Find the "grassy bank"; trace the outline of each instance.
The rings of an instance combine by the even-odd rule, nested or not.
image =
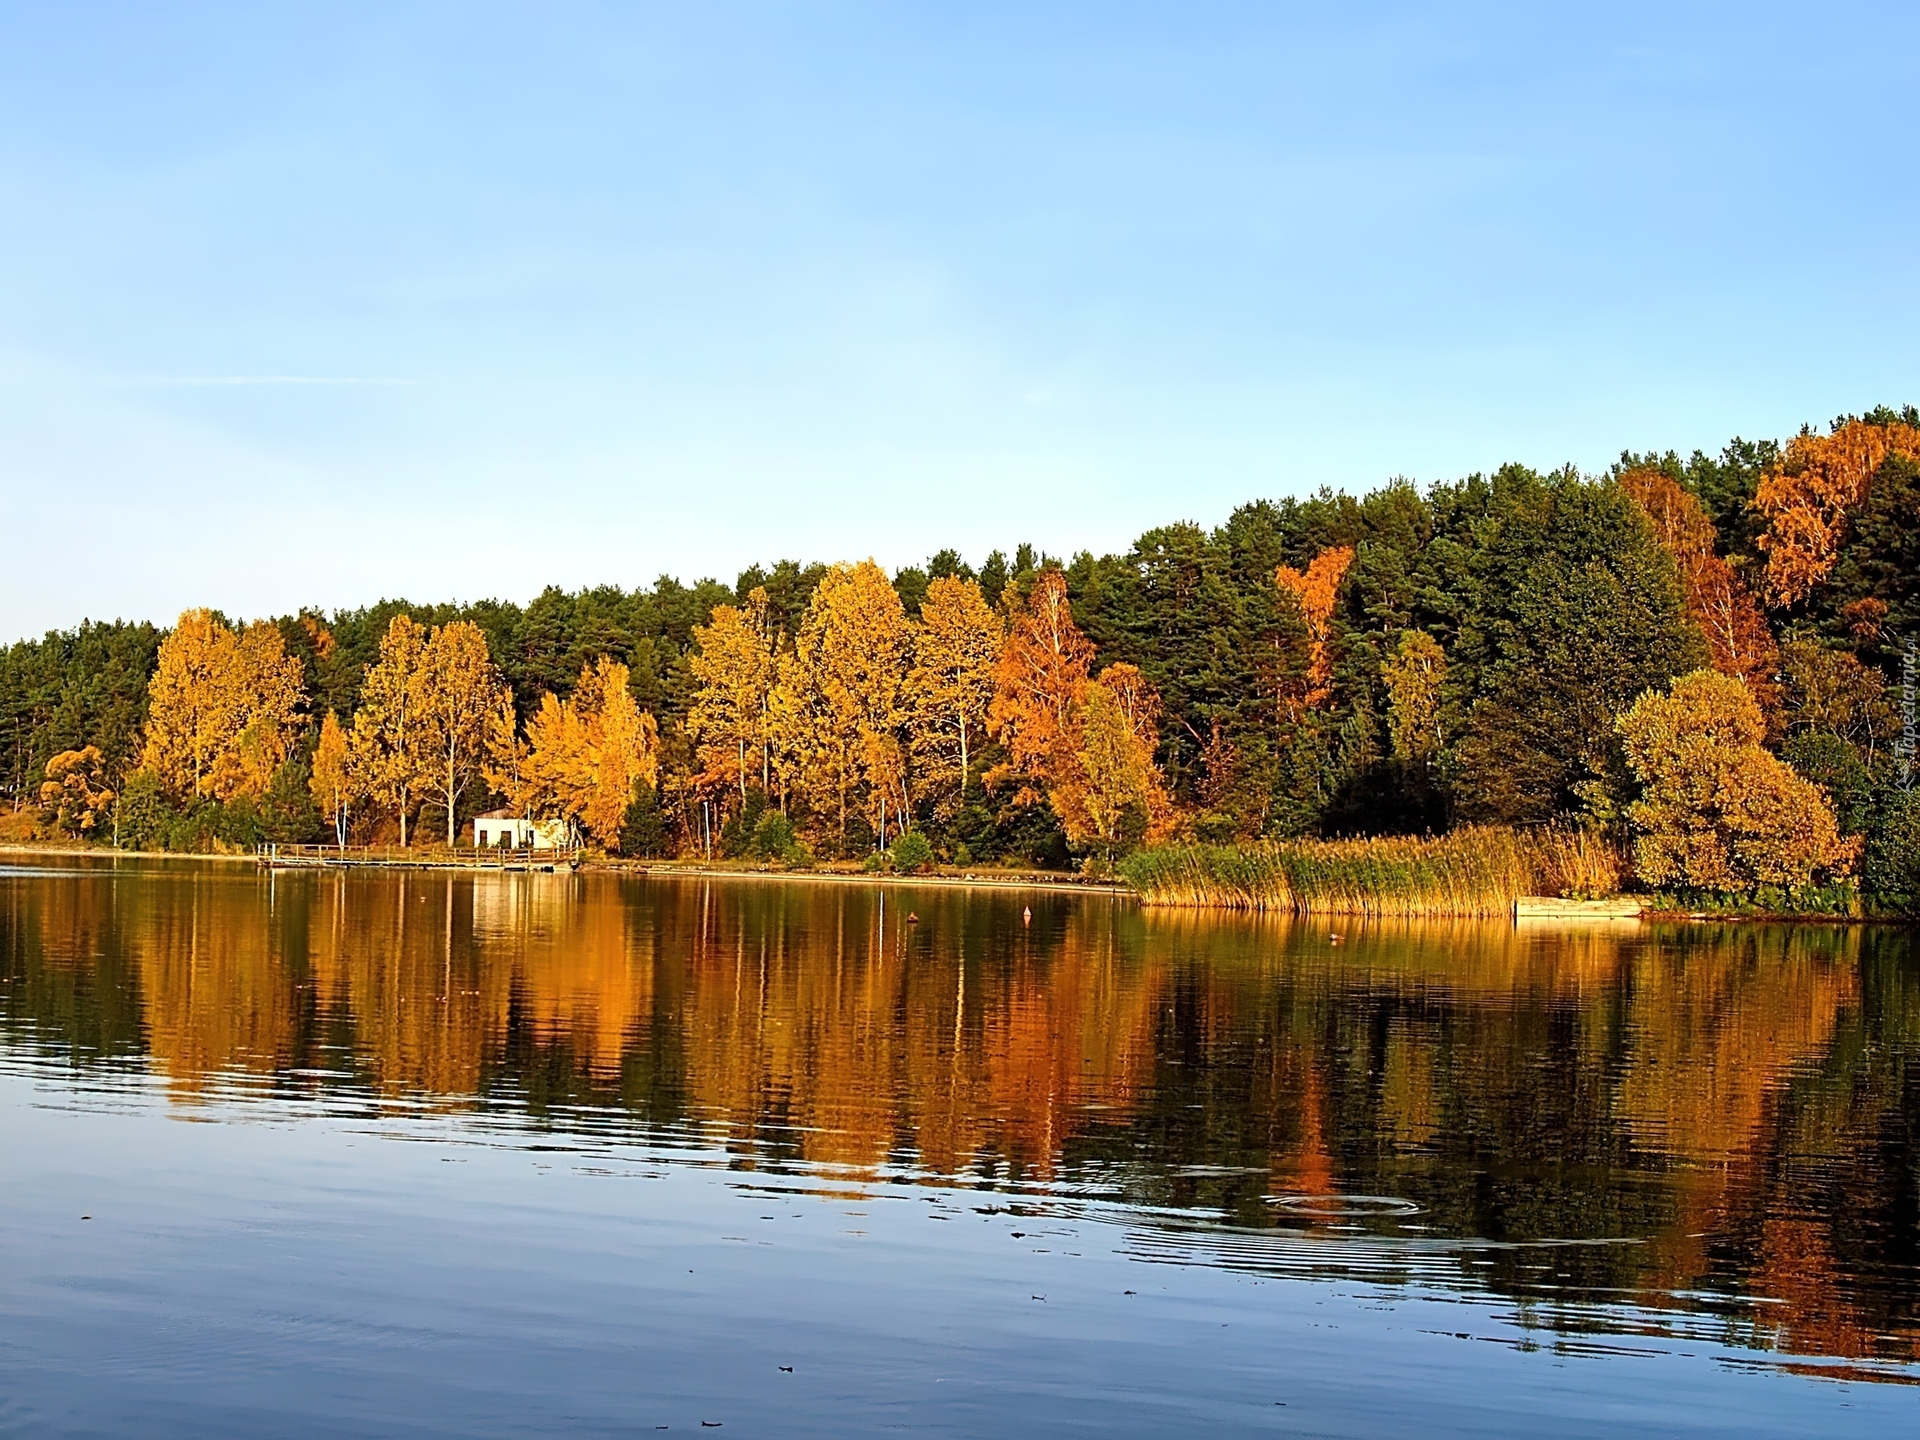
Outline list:
[[[1514,830],[1501,827],[1468,827],[1437,838],[1393,837],[1324,841],[1314,840],[1234,846],[1183,844],[1158,847],[1136,853],[1121,864],[1121,873],[1147,904],[1337,915],[1485,917],[1510,914],[1515,898],[1530,895],[1594,897],[1618,893],[1622,869],[1620,857],[1610,844],[1584,833],[1557,829]]]

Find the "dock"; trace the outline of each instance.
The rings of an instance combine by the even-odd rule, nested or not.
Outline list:
[[[1589,920],[1594,921],[1637,920],[1641,917],[1643,906],[1639,898],[1615,897],[1593,900],[1580,900],[1555,897],[1517,897],[1514,903],[1514,917],[1517,922],[1527,920]]]
[[[256,847],[256,863],[265,870],[369,868],[551,873],[578,869],[583,855],[579,848],[500,848],[435,850],[388,846],[347,846],[264,844]]]

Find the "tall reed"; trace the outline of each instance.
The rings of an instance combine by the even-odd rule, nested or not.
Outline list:
[[[1148,904],[1340,915],[1487,917],[1509,914],[1516,898],[1531,895],[1598,896],[1618,892],[1621,857],[1604,837],[1561,829],[1518,830],[1482,825],[1464,828],[1436,838],[1382,837],[1346,840],[1309,840],[1236,846],[1175,843],[1138,852],[1122,863],[1120,872]]]

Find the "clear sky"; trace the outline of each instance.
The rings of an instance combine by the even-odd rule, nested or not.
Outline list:
[[[1601,469],[1624,447],[1690,450],[1920,396],[1919,8],[1910,4],[1697,5],[878,4],[178,4],[0,3],[0,637],[115,615],[163,619],[200,602],[241,616],[405,595],[430,600],[716,574],[784,556],[913,562],[948,544],[974,559],[1027,538],[1057,553],[1120,548],[1152,523],[1216,522],[1248,498],[1455,476],[1508,461]]]

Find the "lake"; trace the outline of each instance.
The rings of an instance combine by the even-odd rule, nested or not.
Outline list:
[[[192,862],[15,861],[0,872],[0,1436],[630,1436],[670,1430],[745,1436],[1596,1435],[1878,1436],[1920,1428],[1920,963],[1908,931],[1850,927],[1401,925],[1144,911],[1114,895],[608,874],[283,873]]]

